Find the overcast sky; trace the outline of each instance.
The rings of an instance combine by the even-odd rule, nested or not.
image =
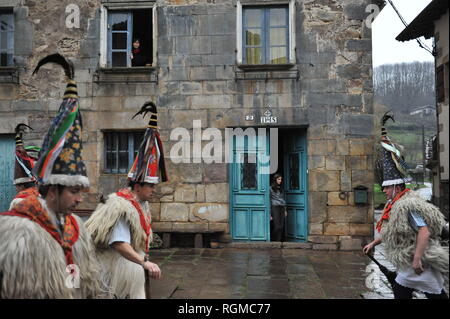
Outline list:
[[[373,68],[383,64],[409,62],[418,61],[433,61],[434,57],[427,51],[419,47],[418,43],[414,40],[403,42],[394,40],[405,28],[401,21],[387,0],[386,5],[372,24],[373,31],[372,35],[373,47]],[[407,23],[411,23],[416,16],[432,1],[430,0],[391,0],[394,4]],[[429,48],[432,48],[432,39],[426,40],[423,37],[421,38]]]

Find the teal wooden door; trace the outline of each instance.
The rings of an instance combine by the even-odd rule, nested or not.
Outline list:
[[[258,137],[254,143],[247,136],[239,137],[233,136],[232,149],[232,163],[230,163],[229,177],[230,183],[230,223],[233,240],[238,241],[269,241],[270,237],[269,208],[270,210],[268,189],[269,185],[269,155],[268,136]]]
[[[303,131],[292,131],[292,134],[286,134],[284,141],[284,187],[286,192],[287,216],[287,240],[294,241],[302,242],[307,241],[308,227],[307,204],[307,168],[306,145],[306,133]]]
[[[9,205],[16,193],[15,188],[13,184],[14,179],[15,151],[15,141],[13,135],[0,135],[0,213],[9,209]]]

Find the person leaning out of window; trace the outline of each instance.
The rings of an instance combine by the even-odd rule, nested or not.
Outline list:
[[[131,62],[133,67],[138,66],[145,66],[147,62],[140,44],[140,39],[134,39],[132,46],[133,44],[131,55]]]
[[[284,229],[285,219],[287,215],[286,208],[286,204],[285,193],[282,187],[282,176],[278,173],[273,176],[273,182],[270,188],[271,212],[271,219],[273,223],[272,234],[272,241],[281,241]]]

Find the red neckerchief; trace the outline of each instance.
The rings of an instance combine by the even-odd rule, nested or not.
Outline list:
[[[411,190],[407,188],[404,190],[396,195],[394,199],[386,204],[384,209],[383,214],[379,221],[377,222],[376,229],[379,231],[377,232],[381,232],[381,230],[382,224],[384,220],[389,220],[390,212],[392,207],[394,203],[409,191]]]
[[[123,198],[131,202],[131,203],[136,209],[139,215],[141,227],[142,227],[146,235],[146,237],[145,252],[148,253],[148,243],[151,231],[151,226],[142,210],[141,206],[138,202],[134,194],[128,189],[122,189],[117,192],[118,196]]]
[[[14,198],[15,199],[23,199],[29,196],[34,196],[38,197],[39,195],[39,194],[38,190],[36,186],[34,186],[29,188],[28,188],[19,192]]]
[[[139,54],[140,52],[140,48],[133,48],[133,54]]]
[[[43,228],[57,241],[64,251],[67,265],[73,264],[73,253],[72,248],[78,239],[79,235],[79,227],[74,217],[70,214],[66,216],[63,234],[63,239],[52,222],[46,210],[44,210],[37,196],[28,196],[11,210],[0,214],[1,215],[15,216],[25,218],[37,223]]]

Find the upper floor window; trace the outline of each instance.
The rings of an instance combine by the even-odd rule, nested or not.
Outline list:
[[[149,9],[140,9],[142,10],[122,11],[112,11],[108,12],[108,67],[121,67],[148,66],[152,65],[153,40],[152,33],[152,11]]]
[[[0,66],[11,66],[15,63],[13,61],[14,53],[14,21],[13,14],[12,10],[0,10]]]
[[[277,65],[290,65],[295,63],[295,0],[291,0],[279,1],[279,5],[252,5],[250,1],[246,0],[237,0],[237,64],[243,66],[257,66],[271,65],[273,69]]]
[[[244,7],[243,12],[243,46],[244,60],[246,64],[285,64],[289,62],[289,15],[288,6],[280,7]]]
[[[104,173],[115,173],[124,174],[128,172],[132,165],[135,157],[137,153],[144,134],[144,132],[104,132]]]
[[[149,67],[155,65],[156,61],[156,36],[157,30],[156,7],[153,2],[145,1],[137,1],[129,0],[126,4],[115,1],[110,2],[102,0],[105,4],[100,7],[100,68],[116,68]],[[124,70],[116,70],[121,72]]]

